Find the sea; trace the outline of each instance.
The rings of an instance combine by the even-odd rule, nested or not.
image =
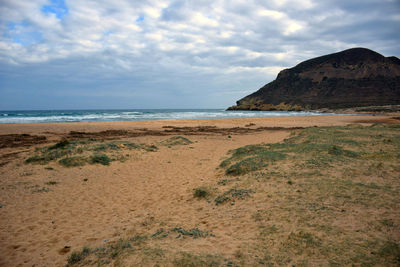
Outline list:
[[[224,109],[123,109],[119,110],[35,110],[13,111],[0,111],[0,123],[38,123],[71,122],[95,122],[118,121],[138,121],[161,120],[179,120],[202,119],[240,118],[271,117],[304,116],[336,115],[332,113],[304,112],[268,111],[228,111]]]

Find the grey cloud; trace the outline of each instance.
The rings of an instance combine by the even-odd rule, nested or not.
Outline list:
[[[400,35],[398,31],[400,6],[398,1],[312,1],[302,0],[272,1],[188,1],[93,1],[65,0],[69,11],[61,20],[44,14],[39,10],[47,1],[16,1],[1,1],[0,6],[0,93],[0,109],[29,106],[30,100],[36,100],[36,107],[46,107],[46,103],[53,105],[64,96],[72,103],[63,104],[70,107],[90,103],[91,107],[120,107],[121,103],[128,107],[190,107],[223,107],[231,105],[239,98],[275,78],[280,69],[293,66],[302,60],[356,46],[368,47],[386,55],[400,56]],[[40,32],[43,39],[30,45],[16,44],[11,37],[6,37],[10,22],[19,23],[26,21],[26,30]],[[81,94],[82,100],[72,100]],[[162,106],[163,100],[169,101]]]

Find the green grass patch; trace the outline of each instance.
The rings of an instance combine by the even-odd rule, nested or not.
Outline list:
[[[338,146],[334,145],[328,149],[328,154],[336,156],[343,156],[347,157],[354,158],[358,157],[358,153],[354,152],[355,151],[346,150]]]
[[[313,248],[321,246],[322,242],[320,238],[313,234],[312,233],[300,231],[301,232],[294,233],[290,233],[285,244],[289,247],[294,249],[298,249],[302,247],[311,248]]]
[[[159,143],[164,146],[170,146],[168,147],[179,145],[188,145],[193,143],[192,141],[187,138],[180,136],[174,136],[167,139]]]
[[[268,166],[267,161],[263,159],[264,158],[258,156],[254,156],[254,157],[247,158],[239,161],[233,164],[226,169],[225,174],[227,175],[236,176],[245,174],[254,171],[259,170],[267,166]]]
[[[70,141],[69,141],[65,139],[64,139],[52,146],[48,147],[49,150],[59,149],[63,149],[67,147],[69,144],[70,146]]]
[[[79,252],[72,252],[72,253],[68,258],[68,262],[67,266],[70,266],[74,264],[78,263],[84,260],[91,252],[89,248],[85,247]]]
[[[400,247],[398,241],[397,243],[393,241],[389,240],[391,241],[386,241],[379,249],[377,253],[380,257],[385,258],[387,262],[392,262],[390,263],[395,264],[400,265]]]
[[[110,165],[111,159],[105,154],[95,154],[90,157],[90,163],[93,164]]]
[[[232,178],[224,178],[226,179],[222,179],[216,183],[219,185],[224,185],[224,186],[230,183],[236,182],[241,180],[238,178],[230,179]]]
[[[62,140],[54,145],[38,148],[35,149],[35,155],[31,156],[25,160],[25,163],[36,164],[47,164],[53,161],[58,161],[61,166],[68,167],[76,167],[83,166],[88,163],[99,163],[107,166],[112,161],[124,161],[127,157],[121,154],[123,150],[140,150],[148,152],[154,152],[159,149],[154,145],[138,144],[127,141],[108,141],[110,142],[99,141],[95,139],[83,139],[81,140]],[[108,161],[104,155],[111,159]]]
[[[394,155],[383,151],[374,151],[369,149],[373,142],[365,134],[365,129],[358,126],[353,128],[337,127],[314,127],[302,130],[298,135],[292,136],[281,143],[269,144],[249,145],[228,152],[230,156],[221,162],[219,167],[225,169],[225,175],[238,176],[256,171],[268,169],[268,166],[276,162],[289,161],[296,161],[304,166],[313,168],[330,167],[337,162],[344,162],[348,160],[362,158],[386,159]],[[392,145],[396,142],[392,142],[388,145]],[[391,140],[396,139],[392,136]]]
[[[35,155],[35,156],[30,157],[25,160],[26,163],[35,163],[44,164],[49,162],[49,160],[47,160],[43,157]]]
[[[124,251],[131,248],[132,246],[130,242],[126,240],[122,239],[119,239],[115,244],[111,244],[109,247],[111,258],[115,258],[119,255]]]
[[[206,198],[211,195],[211,192],[209,188],[203,186],[201,187],[195,188],[193,194],[194,197],[199,198]]]
[[[36,189],[31,192],[33,193],[46,193],[50,191],[50,189],[45,187],[41,187],[43,188]]]
[[[121,150],[123,147],[121,143],[121,146],[120,146],[114,142],[108,142],[110,143],[105,143],[93,145],[90,149],[90,150],[97,151],[104,151],[117,150]]]
[[[160,229],[159,229],[153,234],[150,236],[153,238],[161,239],[166,237],[169,236],[170,232],[171,231],[167,231],[162,228]]]
[[[261,226],[260,237],[264,238],[266,237],[270,237],[272,235],[277,233],[278,232],[278,228],[274,225],[268,226],[261,225],[263,226]],[[255,218],[257,218],[256,216]]]
[[[62,159],[58,161],[60,165],[64,166],[65,167],[72,167],[83,166],[87,163],[87,159],[85,157],[79,156],[70,156],[72,157],[67,157]]]
[[[197,228],[187,230],[180,227],[176,227],[169,230],[160,229],[151,235],[137,235],[117,240],[96,248],[84,248],[80,251],[73,252],[68,259],[67,266],[156,266],[169,266],[173,261],[177,264],[185,264],[184,266],[192,266],[185,263],[193,262],[197,266],[204,266],[199,264],[204,260],[208,265],[211,261],[205,259],[213,257],[220,259],[225,262],[228,261],[217,256],[203,255],[192,255],[195,259],[188,260],[186,257],[182,257],[181,251],[170,251],[154,246],[154,242],[162,241],[164,238],[169,237],[172,239],[181,238],[190,242],[195,239],[215,236],[210,231],[203,231]],[[133,257],[137,261],[130,261]]]
[[[257,211],[252,217],[258,225],[259,233],[257,241],[250,242],[255,247],[246,246],[247,250],[242,248],[244,257],[242,261],[244,265],[255,266],[261,262],[277,266],[308,266],[312,265],[333,266],[400,266],[399,240],[392,237],[398,234],[400,200],[400,186],[398,178],[400,152],[400,125],[380,125],[370,126],[355,125],[335,127],[313,127],[299,131],[282,142],[273,144],[262,144],[245,146],[228,152],[228,157],[221,162],[220,166],[226,174],[238,179],[234,187],[257,188],[257,195],[252,196],[258,205]],[[234,204],[234,199],[227,191],[215,198],[215,204],[220,205],[226,203]],[[239,217],[231,207],[226,206],[233,218]],[[224,178],[218,185],[227,185],[230,178]],[[357,221],[351,220],[357,210]],[[262,157],[267,152],[275,157]],[[251,257],[260,259],[267,255],[265,260],[258,261]],[[240,208],[246,209],[243,202]],[[265,209],[261,203],[266,203]]]
[[[67,266],[82,266],[93,265],[98,266],[109,265],[112,261],[116,261],[124,256],[128,252],[132,252],[134,249],[133,245],[137,245],[142,241],[136,242],[133,237],[132,240],[128,239],[120,239],[116,241],[101,247],[95,248],[91,248],[85,247],[79,252],[73,252],[68,259]]]
[[[252,190],[244,189],[239,189],[233,188],[225,192],[221,195],[217,196],[214,201],[216,205],[220,205],[225,203],[228,202],[234,203],[236,199],[237,200],[242,200],[249,197],[253,192]]]
[[[181,252],[173,261],[173,265],[177,267],[213,267],[222,266],[223,263],[222,258],[217,256],[208,254],[204,254],[198,255],[186,252]],[[228,265],[224,264],[226,265],[224,266],[230,266]]]
[[[213,234],[208,231],[203,231],[197,228],[193,228],[188,230],[186,230],[180,227],[174,227],[176,228],[172,228],[172,231],[178,234],[176,238],[185,237],[185,236],[190,237],[195,239],[200,238],[204,238],[210,236],[214,236]]]
[[[91,145],[86,149],[93,151],[100,152],[117,151],[125,149],[131,150],[135,149],[136,150],[144,150],[149,152],[153,152],[158,150],[158,148],[154,145],[138,144],[127,141],[110,141],[112,142],[107,142],[96,144]]]

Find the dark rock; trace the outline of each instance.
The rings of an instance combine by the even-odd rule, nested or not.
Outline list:
[[[267,84],[254,93],[237,101],[237,105],[229,108],[231,110],[303,110],[327,108],[334,109],[368,106],[379,106],[400,104],[400,60],[396,57],[385,57],[380,54],[365,48],[353,48],[344,51],[315,58],[303,62],[292,68],[281,71],[275,80]]]

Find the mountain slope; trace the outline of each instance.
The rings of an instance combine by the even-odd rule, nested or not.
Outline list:
[[[274,81],[267,84],[254,93],[247,96],[237,101],[237,105],[229,108],[231,110],[298,110],[327,108],[331,109],[378,105],[387,105],[400,104],[400,59],[393,57],[385,57],[378,53],[365,48],[353,48],[344,51],[315,58],[305,61],[289,69],[282,70]]]

